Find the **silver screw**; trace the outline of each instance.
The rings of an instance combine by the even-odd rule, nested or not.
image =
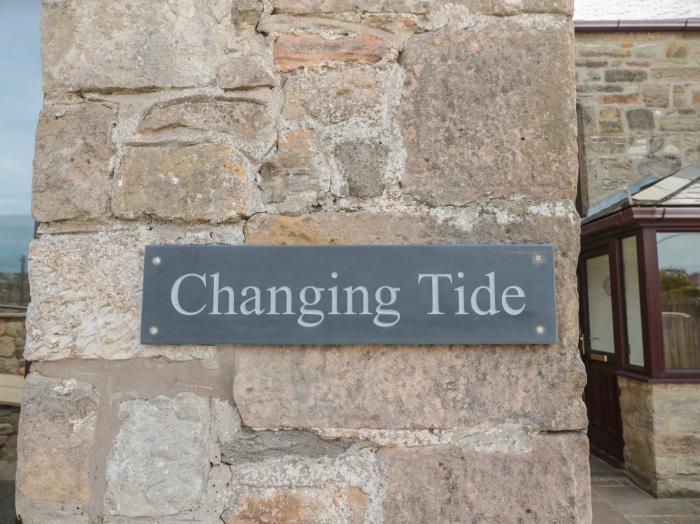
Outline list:
[[[152,260],[153,265],[157,265],[156,266],[160,265],[162,260],[161,259],[159,256],[154,256]]]
[[[535,264],[539,264],[543,262],[544,260],[544,256],[541,254],[535,254],[534,257],[534,262]]]
[[[545,330],[544,326],[540,325],[536,327],[536,330],[537,334],[541,335],[544,334]]]
[[[150,326],[148,330],[149,334],[153,336],[157,335],[159,331],[159,330],[157,326]]]

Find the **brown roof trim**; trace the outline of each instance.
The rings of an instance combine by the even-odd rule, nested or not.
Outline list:
[[[687,31],[700,31],[700,18],[687,18],[685,19],[649,20],[574,20],[574,27],[577,32],[638,32]]]
[[[621,230],[631,227],[669,225],[690,221],[697,227],[700,227],[700,207],[694,206],[669,206],[665,207],[647,206],[633,206],[612,212],[588,223],[582,224],[581,235],[584,237],[605,232]]]

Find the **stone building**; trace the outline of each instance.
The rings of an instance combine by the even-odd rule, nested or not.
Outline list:
[[[700,2],[599,2],[594,0],[577,3],[576,28],[577,101],[579,110],[580,208],[583,215],[581,269],[582,348],[589,378],[586,391],[591,449],[611,462],[621,465],[638,484],[657,496],[698,496],[700,489],[700,352],[697,268],[700,258],[700,57]]]
[[[382,0],[231,0],[113,1],[44,0],[42,27],[45,104],[38,123],[32,212],[39,225],[29,260],[32,301],[28,311],[25,358],[33,364],[24,386],[18,450],[17,509],[24,523],[75,522],[589,522],[591,517],[583,367],[578,354],[578,306],[576,285],[580,222],[576,210],[576,136],[573,7],[571,0]],[[208,243],[236,245],[526,243],[553,243],[555,251],[558,342],[553,344],[476,346],[366,345],[332,346],[146,345],[138,339],[145,245]]]

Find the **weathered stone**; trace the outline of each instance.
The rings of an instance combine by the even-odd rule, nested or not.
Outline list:
[[[505,18],[490,21],[477,31],[444,29],[417,35],[407,42],[400,60],[406,71],[404,88],[397,114],[407,155],[405,173],[402,180],[405,191],[419,200],[435,205],[461,205],[491,197],[522,197],[549,200],[573,198],[575,191],[573,179],[560,174],[576,171],[576,155],[574,94],[569,82],[573,75],[573,65],[570,57],[573,47],[572,31],[567,23],[541,28]],[[545,145],[540,139],[540,135],[549,137]],[[503,48],[512,51],[507,55],[502,53]]]
[[[649,107],[668,107],[669,103],[669,89],[668,85],[662,84],[647,84],[642,87],[642,93],[644,104]]]
[[[673,68],[661,68],[652,70],[652,78],[656,80],[661,80],[683,82],[692,82],[700,80],[700,67],[677,67]]]
[[[355,11],[383,13],[397,12],[426,14],[432,6],[435,0],[272,0],[272,6],[275,12],[294,14],[317,14],[342,13]]]
[[[0,357],[10,357],[14,355],[16,349],[15,342],[14,338],[7,336],[0,336]]]
[[[18,460],[16,505],[18,513],[25,523],[58,522],[87,522],[86,508],[92,492],[91,484],[92,472],[91,460],[97,419],[98,397],[92,385],[84,382],[48,378],[32,372],[24,382],[22,407],[18,445]]]
[[[323,439],[308,431],[295,430],[275,431],[261,431],[243,430],[234,434],[232,439],[222,445],[222,461],[231,464],[255,462],[285,457],[331,457],[343,453],[352,443],[338,439]]]
[[[324,488],[287,488],[282,487],[254,490],[250,490],[239,500],[235,509],[227,511],[222,517],[224,524],[275,523],[314,524],[319,522],[357,524],[367,522],[365,516],[368,504],[368,497],[359,487],[337,488],[330,487]]]
[[[700,131],[700,113],[693,109],[685,109],[668,113],[662,116],[659,120],[661,130],[668,131]]]
[[[577,88],[577,93],[579,96],[583,94],[590,93],[596,93],[600,92],[609,93],[621,93],[625,90],[621,85],[607,84],[589,84],[585,83],[583,84],[579,84]]]
[[[606,134],[617,134],[623,131],[620,109],[614,108],[608,108],[600,109],[598,116],[598,121],[601,133]]]
[[[695,106],[700,106],[700,90],[696,91],[693,91],[692,98],[692,105]]]
[[[148,0],[143,2],[117,3],[107,0],[86,1],[46,1],[43,12],[42,51],[45,91],[66,90],[72,91],[99,90],[106,91],[143,88],[206,85],[216,79],[216,70],[226,48],[232,45],[233,33],[230,28],[231,4],[230,0],[215,0],[204,3],[193,0],[177,0],[166,2]]]
[[[237,57],[228,57],[224,63],[219,67],[219,84],[222,89],[248,89],[260,87],[274,87],[276,83],[274,75],[263,58],[255,56],[241,56]]]
[[[567,435],[543,434],[532,438],[527,451],[507,450],[485,453],[457,445],[445,446],[385,449],[378,453],[388,469],[387,490],[384,501],[384,522],[391,523],[417,522],[466,522],[476,521],[505,523],[526,522],[560,522],[585,523],[591,521],[591,512],[585,492],[589,489],[580,482],[589,477],[588,454],[588,442],[585,435]]]
[[[616,155],[624,153],[627,149],[628,145],[626,139],[621,137],[595,137],[585,141],[586,152],[598,155]]]
[[[355,12],[380,13],[400,13],[425,14],[440,7],[444,2],[433,0],[384,0],[378,1],[362,0],[273,0],[272,5],[275,11],[294,14],[325,14]],[[573,10],[573,2],[569,0],[526,0],[515,2],[508,0],[456,0],[448,3],[468,8],[470,13],[477,14],[494,14],[501,15],[526,13],[552,13],[571,14]]]
[[[689,106],[687,98],[688,98],[684,87],[682,86],[674,86],[673,91],[673,103],[674,107],[679,108],[685,108]]]
[[[637,103],[639,97],[639,93],[628,93],[630,94],[618,95],[609,95],[601,96],[599,100],[604,104],[632,104]]]
[[[675,41],[669,44],[666,48],[666,57],[671,58],[686,58],[688,54],[688,47],[679,42]]]
[[[327,193],[329,186],[329,177],[327,170],[323,170],[316,158],[317,150],[312,138],[312,132],[307,130],[295,130],[287,133],[280,138],[277,152],[264,162],[260,171],[262,198],[265,203],[277,204],[280,211],[297,212],[317,202],[320,197]]]
[[[275,64],[278,71],[288,72],[304,66],[339,63],[350,63],[354,62],[375,63],[389,56],[392,49],[389,43],[378,36],[373,34],[362,34],[345,37],[329,38],[319,35],[308,34],[304,35],[289,35],[285,34],[278,37],[275,43],[274,54]]]
[[[381,196],[384,189],[384,175],[388,158],[389,148],[380,142],[350,141],[338,144],[333,152],[343,175],[347,181],[350,196],[365,198]]]
[[[254,205],[255,191],[253,176],[246,160],[227,145],[219,144],[177,145],[176,144],[128,147],[120,165],[112,208],[115,215],[124,218],[155,216],[160,218],[215,222],[230,221],[247,214]]]
[[[627,111],[626,114],[628,125],[631,130],[653,130],[655,126],[654,117],[653,113],[647,109],[633,109]]]
[[[211,98],[198,96],[174,100],[158,104],[148,110],[144,116],[138,128],[139,132],[156,132],[164,129],[183,128],[222,132],[246,139],[253,140],[274,132],[274,118],[268,106],[258,100],[250,99],[219,97]]]
[[[611,69],[605,71],[605,82],[640,82],[646,80],[648,75],[646,71],[633,69],[626,70],[624,69]]]
[[[307,116],[324,124],[334,124],[355,118],[370,121],[380,121],[386,111],[386,99],[385,84],[392,69],[384,69],[359,64],[346,67],[341,70],[300,71],[287,77],[284,88],[285,98],[282,114],[285,119],[293,121],[302,119]]]
[[[573,338],[566,337],[560,346],[546,349],[531,347],[512,352],[493,347],[363,347],[237,348],[233,396],[245,425],[256,427],[279,428],[343,427],[348,428],[441,428],[516,420],[539,427],[581,428],[586,424],[579,392],[583,377]],[[299,217],[257,215],[246,226],[246,244],[370,244],[520,242],[547,242],[558,238],[559,323],[575,322],[577,307],[574,287],[566,283],[575,271],[578,250],[576,228],[562,208],[531,206],[528,218],[518,219],[507,208],[495,210],[473,209],[431,217],[417,213],[320,213]],[[499,369],[519,369],[519,374],[506,376],[493,372]],[[299,382],[314,383],[314,388],[298,388]],[[510,393],[506,399],[499,393],[507,384]]]
[[[649,158],[651,159],[646,159],[640,163],[638,168],[639,172],[642,177],[652,176],[660,178],[670,175],[678,171],[682,165],[678,158]]]
[[[46,106],[41,113],[37,129],[33,179],[32,211],[35,219],[40,222],[81,218],[96,218],[106,213],[111,182],[112,160],[115,150],[112,140],[112,129],[116,121],[116,107],[101,103],[83,103],[74,105]]]
[[[347,523],[377,522],[381,520],[381,500],[383,493],[383,475],[373,449],[356,449],[337,455],[303,457],[294,454],[257,462],[241,463],[233,466],[234,474],[229,489],[231,493],[229,508],[222,516],[223,522],[241,524],[252,522]]]
[[[105,508],[108,514],[130,517],[161,517],[174,514],[197,507],[203,496],[209,470],[209,444],[211,420],[209,400],[189,393],[182,393],[173,398],[161,396],[148,400],[131,400],[122,402],[119,408],[119,415],[122,422],[107,463],[106,478]]]
[[[27,340],[25,356],[28,360],[59,359],[74,357],[93,359],[126,359],[138,356],[165,356],[169,360],[185,360],[208,357],[215,349],[189,346],[143,346],[139,344],[140,307],[143,264],[143,246],[150,244],[199,244],[214,243],[237,244],[242,242],[241,226],[231,225],[212,228],[163,226],[126,228],[117,231],[85,233],[77,235],[43,235],[32,244],[30,278],[32,289],[32,304],[27,319]]]

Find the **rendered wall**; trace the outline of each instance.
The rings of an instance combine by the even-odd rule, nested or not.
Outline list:
[[[572,6],[570,1],[309,0],[113,1],[46,0],[43,14],[44,108],[38,125],[33,208],[40,227],[30,255],[31,302],[26,357],[35,363],[25,385],[19,443],[17,506],[24,522],[247,522],[589,522],[590,498],[585,409],[581,397],[586,375],[577,353],[578,324],[575,274],[580,226],[573,202],[577,172]],[[150,243],[215,243],[233,244],[554,243],[560,343],[550,346],[434,347],[357,346],[257,347],[144,346],[138,343],[143,246]]]
[[[665,32],[641,33],[592,33],[578,32],[576,38],[577,100],[582,109],[586,175],[584,197],[587,206],[647,176],[661,177],[674,173],[684,166],[700,161],[700,32],[671,33]]]

